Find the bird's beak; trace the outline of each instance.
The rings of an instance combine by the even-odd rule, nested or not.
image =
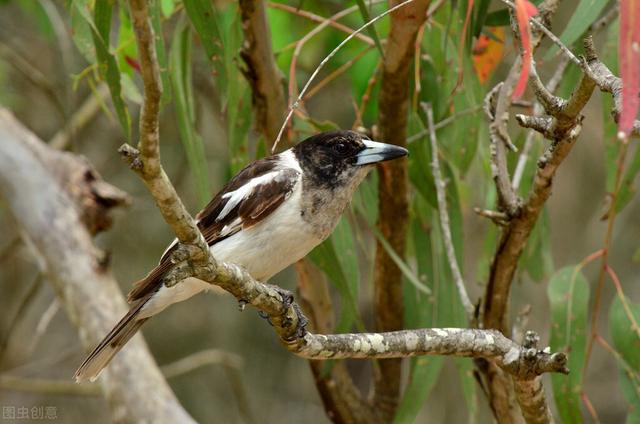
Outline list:
[[[408,155],[408,150],[402,147],[390,144],[381,143],[369,140],[363,140],[365,147],[365,149],[359,152],[356,157],[356,165],[366,165],[385,161]]]

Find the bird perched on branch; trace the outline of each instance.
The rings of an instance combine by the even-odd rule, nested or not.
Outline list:
[[[197,216],[197,223],[214,257],[220,261],[234,263],[245,268],[252,277],[263,282],[305,256],[330,235],[350,201],[356,188],[376,163],[404,156],[408,151],[402,147],[375,142],[352,130],[317,134],[281,153],[253,162],[235,175]],[[107,364],[147,320],[170,305],[184,300],[211,287],[209,283],[190,277],[168,288],[163,279],[175,265],[171,260],[171,254],[179,245],[176,239],[162,255],[159,265],[144,278],[136,283],[127,298],[132,307],[84,361],[75,374],[76,381],[95,380]]]

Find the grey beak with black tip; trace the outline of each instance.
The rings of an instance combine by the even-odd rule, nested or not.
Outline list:
[[[377,142],[369,140],[363,140],[364,145],[366,146],[364,150],[360,151],[357,155],[356,165],[363,165],[372,164],[389,160],[408,155],[408,150],[399,146]]]

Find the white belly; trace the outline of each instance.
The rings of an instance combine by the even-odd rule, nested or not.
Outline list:
[[[285,208],[279,207],[261,223],[239,232],[213,245],[210,250],[216,260],[232,263],[242,266],[256,279],[263,282],[305,256],[322,241],[310,231],[308,224],[303,221],[297,208]],[[149,300],[140,313],[139,317],[144,318],[157,314],[170,305],[187,299],[200,292],[211,288],[210,284],[195,278],[188,278],[171,287],[161,287],[157,293]],[[299,203],[300,190],[294,190],[289,200]]]

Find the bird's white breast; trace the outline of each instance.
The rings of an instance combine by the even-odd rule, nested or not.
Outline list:
[[[214,257],[220,261],[235,263],[243,267],[255,278],[262,281],[266,281],[274,275],[305,256],[322,241],[310,231],[309,227],[302,219],[300,213],[300,205],[302,184],[300,180],[296,183],[290,196],[284,203],[262,221],[250,228],[241,231],[213,245],[210,249]]]

